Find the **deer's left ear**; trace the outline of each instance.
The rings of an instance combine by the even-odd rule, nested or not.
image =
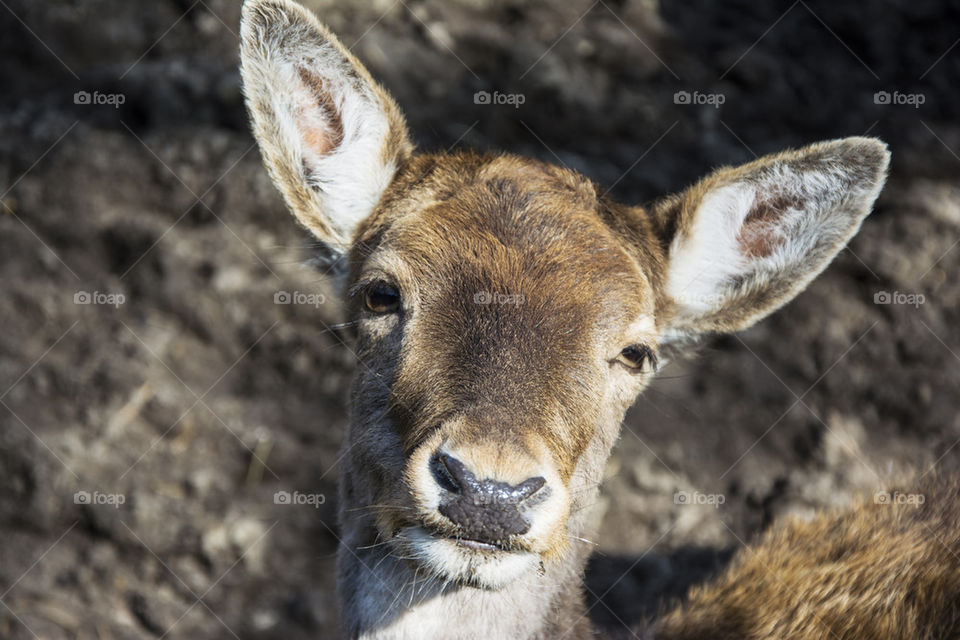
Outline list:
[[[245,0],[241,24],[241,70],[245,95],[256,138],[271,176],[299,222],[335,251],[346,251],[359,224],[372,213],[399,166],[413,152],[404,119],[393,99],[375,82],[362,64],[308,11],[292,0]]]
[[[741,167],[718,170],[682,194],[665,199],[653,208],[653,217],[667,251],[664,300],[660,314],[665,326],[664,342],[678,341],[706,332],[728,332],[746,328],[796,296],[820,273],[858,230],[883,186],[890,157],[885,144],[871,138],[846,138],[769,156]]]

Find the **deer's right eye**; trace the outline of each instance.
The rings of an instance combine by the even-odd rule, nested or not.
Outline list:
[[[657,369],[658,363],[657,358],[653,351],[645,345],[632,345],[623,349],[616,360],[633,373],[654,373]]]
[[[381,314],[394,313],[400,310],[401,298],[399,290],[395,286],[383,281],[379,281],[374,283],[366,290],[364,302],[367,310],[371,312]]]

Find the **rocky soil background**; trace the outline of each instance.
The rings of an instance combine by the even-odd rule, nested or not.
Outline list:
[[[4,0],[0,10],[0,638],[314,638],[335,636],[337,621],[333,581],[337,464],[353,358],[328,281],[307,263],[312,242],[292,222],[266,175],[246,125],[237,69],[239,2],[228,0]],[[576,167],[630,202],[644,202],[681,187],[713,167],[814,140],[867,133],[888,140],[894,154],[890,184],[853,244],[798,300],[749,332],[713,341],[696,360],[673,363],[630,413],[601,498],[607,514],[587,583],[596,623],[621,635],[711,573],[779,516],[846,504],[854,495],[954,462],[960,454],[960,286],[955,275],[960,264],[960,121],[960,5],[926,0],[873,0],[858,3],[643,0],[313,0],[310,4],[397,97],[422,148],[502,149]],[[276,504],[278,490],[324,497],[311,505]],[[475,94],[522,95],[522,104],[484,104]],[[276,304],[277,292],[304,293],[313,304]],[[723,504],[689,504],[694,493]]]

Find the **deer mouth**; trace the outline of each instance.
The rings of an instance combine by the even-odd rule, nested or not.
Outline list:
[[[514,541],[481,539],[464,535],[460,532],[440,529],[423,523],[418,523],[413,526],[434,539],[454,544],[458,548],[468,552],[497,553],[523,553],[531,551]]]
[[[524,575],[536,571],[540,564],[540,556],[535,552],[508,544],[458,537],[442,532],[434,532],[422,525],[406,527],[401,537],[406,551],[410,551],[416,563],[446,580],[468,586],[495,590],[503,587]]]
[[[477,540],[461,538],[450,538],[456,543],[464,548],[476,551],[506,551],[506,549],[501,545],[494,543]]]

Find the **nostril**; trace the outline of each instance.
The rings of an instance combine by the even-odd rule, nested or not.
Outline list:
[[[437,454],[432,457],[429,463],[432,475],[437,483],[443,488],[454,493],[460,493],[462,484],[464,467],[459,461],[446,454]]]
[[[518,502],[525,500],[535,494],[546,484],[546,480],[542,477],[536,477],[528,479],[514,488],[514,494],[516,497]]]
[[[517,485],[512,485],[488,480],[481,483],[481,494],[490,502],[501,507],[518,506],[538,492],[547,484],[543,477],[533,477]]]

